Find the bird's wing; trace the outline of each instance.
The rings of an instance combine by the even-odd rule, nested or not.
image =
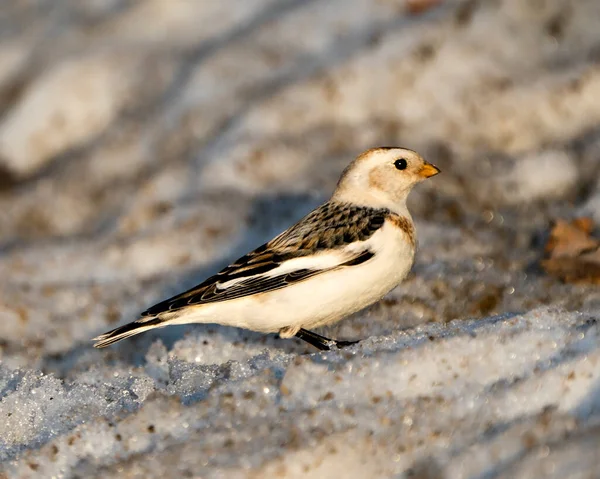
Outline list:
[[[252,295],[276,290],[334,269],[353,266],[363,263],[373,257],[375,253],[371,249],[368,240],[377,230],[381,228],[390,212],[384,209],[375,209],[330,202],[323,205],[308,215],[295,225],[267,243],[239,259],[215,275],[191,289],[162,302],[148,309],[141,315],[153,317],[161,313],[175,311],[189,306],[230,300]]]

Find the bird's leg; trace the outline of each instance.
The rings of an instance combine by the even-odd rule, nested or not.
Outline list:
[[[341,341],[330,339],[326,337],[322,336],[310,331],[304,329],[300,329],[295,336],[304,341],[305,341],[320,350],[331,350],[331,346],[335,345],[337,348],[341,348],[349,346],[357,343],[360,341]]]

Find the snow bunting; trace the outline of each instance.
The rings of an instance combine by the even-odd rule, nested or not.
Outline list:
[[[405,278],[412,266],[415,252],[415,228],[406,204],[407,196],[415,184],[439,173],[439,169],[411,150],[393,147],[369,149],[356,158],[343,172],[331,199],[313,211],[287,230],[195,287],[151,307],[137,320],[96,337],[94,346],[100,348],[147,330],[176,324],[197,323],[213,323],[244,328],[265,333],[278,333],[283,338],[297,337],[322,350],[346,346],[355,342],[332,340],[307,330],[335,322],[379,300]]]

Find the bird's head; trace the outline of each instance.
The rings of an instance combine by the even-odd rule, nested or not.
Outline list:
[[[393,210],[397,207],[404,208],[408,194],[414,185],[432,176],[437,175],[440,171],[437,167],[425,161],[419,154],[412,150],[396,147],[381,147],[367,150],[356,158],[343,172],[333,196],[335,200],[352,202],[374,207],[386,207]]]

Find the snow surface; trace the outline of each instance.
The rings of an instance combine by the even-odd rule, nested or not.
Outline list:
[[[589,213],[599,222],[600,174],[600,3],[595,0],[447,0],[421,14],[409,14],[401,0],[252,0],[237,2],[50,0],[4,0],[0,20],[0,417],[0,477],[412,477],[431,478],[596,477],[600,470],[600,290],[593,286],[561,284],[538,267],[550,221]],[[288,226],[328,196],[349,159],[369,146],[397,144],[419,150],[444,172],[414,191],[409,204],[418,225],[419,253],[412,275],[378,304],[322,332],[337,338],[365,338],[351,349],[321,353],[300,342],[212,325],[173,327],[144,334],[101,351],[91,348],[90,337],[135,318],[146,307],[193,284]]]

